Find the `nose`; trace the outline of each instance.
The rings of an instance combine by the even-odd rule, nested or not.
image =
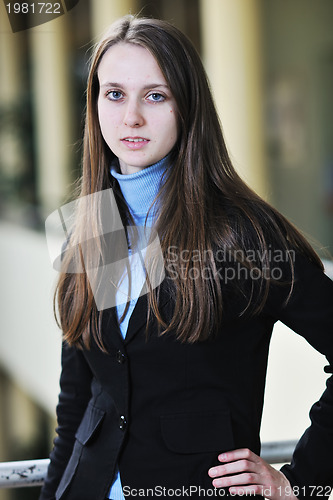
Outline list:
[[[141,110],[140,103],[136,100],[130,100],[127,104],[125,110],[124,119],[124,123],[126,126],[133,127],[138,127],[142,126],[144,122],[144,118]]]

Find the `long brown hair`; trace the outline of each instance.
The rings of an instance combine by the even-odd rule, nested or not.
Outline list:
[[[158,198],[159,209],[156,227],[166,265],[167,277],[174,300],[174,312],[167,325],[158,308],[158,291],[150,289],[148,316],[153,313],[159,323],[161,334],[173,330],[181,341],[193,342],[206,339],[216,330],[223,316],[225,289],[216,256],[221,249],[234,257],[232,265],[240,264],[249,271],[257,271],[247,282],[248,287],[239,287],[239,293],[246,293],[245,311],[254,314],[260,312],[264,306],[273,277],[268,272],[271,268],[270,248],[275,246],[290,255],[290,250],[295,249],[305,254],[317,265],[322,268],[320,259],[304,238],[285,218],[253,192],[240,178],[231,164],[205,72],[199,56],[186,36],[169,23],[159,20],[127,16],[114,23],[97,46],[92,56],[87,87],[87,98],[83,156],[83,172],[81,182],[81,197],[113,187],[124,218],[130,218],[116,181],[110,178],[109,169],[114,156],[102,138],[98,120],[97,105],[99,86],[97,71],[102,57],[110,47],[120,42],[137,44],[149,50],[159,65],[177,105],[179,137],[176,145],[170,155],[171,168],[167,170]],[[60,275],[56,293],[60,322],[65,340],[70,344],[80,344],[88,347],[92,335],[103,350],[103,340],[94,297],[85,273],[66,273],[66,267],[73,257],[74,249],[65,262],[63,271]],[[85,240],[82,235],[88,224],[95,225],[99,207],[91,205],[89,221],[79,211],[72,236],[74,243]],[[252,250],[258,253],[254,259],[247,254]],[[293,259],[289,258],[292,277]]]

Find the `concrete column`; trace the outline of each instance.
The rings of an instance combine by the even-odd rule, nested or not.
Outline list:
[[[7,120],[6,113],[12,114],[14,107],[17,111],[15,119],[19,119],[18,114],[23,101],[26,87],[24,79],[24,63],[23,59],[24,47],[24,35],[22,32],[16,33],[12,33],[4,4],[0,2],[0,66],[1,70],[0,87],[0,165],[2,173],[7,182],[14,182],[18,177],[24,173],[26,166],[24,155],[24,149],[17,128],[12,126]]]
[[[98,40],[102,33],[107,29],[109,25],[117,19],[127,14],[136,14],[137,3],[136,0],[91,0],[90,4],[92,20],[91,31],[92,29],[92,36]]]
[[[202,34],[203,56],[204,63],[211,83],[217,107],[221,120],[227,144],[235,167],[246,182],[261,195],[267,197],[267,180],[264,154],[263,117],[262,62],[260,32],[260,0],[200,0],[200,14]]]
[[[70,173],[72,166],[74,144],[71,87],[71,80],[69,68],[69,45],[68,41],[69,29],[66,25],[68,16],[64,15],[47,23],[29,30],[32,59],[32,80],[34,111],[36,127],[37,175],[39,200],[46,214],[60,206],[68,193],[71,178]]]
[[[0,54],[1,68],[0,91],[0,95],[1,103],[12,102],[18,98],[17,91],[21,89],[22,81],[20,82],[22,66],[22,50],[20,50],[24,39],[24,35],[22,32],[12,33],[9,21],[3,4],[1,2],[0,7]]]

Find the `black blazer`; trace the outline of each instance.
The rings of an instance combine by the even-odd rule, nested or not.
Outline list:
[[[259,455],[261,449],[259,436],[269,344],[274,322],[280,320],[302,336],[316,349],[327,356],[330,365],[326,370],[332,372],[333,360],[333,282],[303,256],[296,258],[296,281],[290,301],[285,307],[286,287],[272,286],[264,311],[253,317],[239,318],[240,297],[229,295],[226,304],[225,315],[218,334],[210,340],[194,344],[182,344],[171,334],[158,337],[154,321],[150,324],[148,338],[145,333],[147,296],[140,296],[130,320],[126,340],[122,339],[117,322],[115,308],[104,311],[102,329],[108,354],[103,353],[93,341],[89,351],[64,346],[62,354],[61,391],[57,409],[58,427],[47,478],[39,500],[102,500],[107,496],[117,463],[120,469],[123,488],[143,489],[156,487],[156,499],[161,488],[184,489],[180,497],[202,498],[197,488],[213,489],[207,470],[217,462],[217,453],[246,446]],[[329,377],[326,389],[319,402],[315,403],[310,412],[312,424],[299,441],[292,464],[284,467],[283,471],[292,484],[300,486],[300,497],[312,499],[317,496],[310,486],[324,486],[326,490],[333,485],[333,379]],[[164,317],[170,316],[173,303],[164,281],[161,286],[160,308]]]

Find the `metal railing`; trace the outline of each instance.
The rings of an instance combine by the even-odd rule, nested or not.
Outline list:
[[[40,486],[42,485],[46,476],[49,463],[49,459],[38,459],[40,460],[17,461],[0,463],[0,488],[14,488]],[[267,442],[262,444],[261,456],[268,462],[272,464],[289,462],[296,444],[296,441],[280,441],[278,442]]]
[[[50,460],[48,459],[41,459],[37,460],[17,461],[0,463],[0,488],[15,488],[24,487],[41,486],[43,483],[46,476],[47,470]]]

